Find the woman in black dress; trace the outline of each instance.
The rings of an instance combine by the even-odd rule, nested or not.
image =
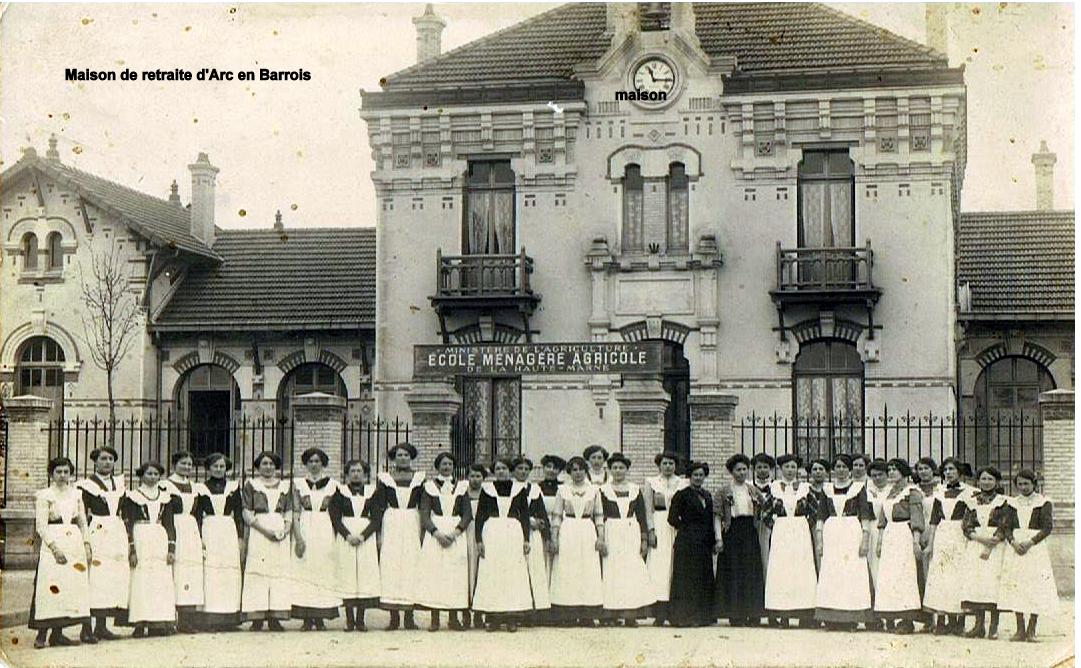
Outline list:
[[[728,619],[731,626],[756,626],[764,613],[764,572],[755,520],[761,514],[764,497],[749,479],[750,461],[744,454],[735,454],[727,460],[726,467],[732,477],[732,481],[723,485],[714,496],[715,530],[722,547],[717,559],[716,594],[717,616]]]
[[[703,487],[710,468],[703,462],[691,462],[688,467],[690,485],[673,496],[667,522],[676,529],[673,551],[673,571],[668,620],[674,627],[711,626],[716,620],[713,597],[714,585],[713,556],[719,552],[721,545],[714,532],[712,499]]]

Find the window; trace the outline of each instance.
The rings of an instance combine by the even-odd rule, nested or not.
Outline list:
[[[23,267],[23,271],[36,271],[38,268],[38,241],[37,237],[34,233],[28,232],[23,237],[22,243]]]
[[[805,151],[798,169],[798,246],[802,249],[850,248],[854,246],[855,229],[854,210],[854,186],[853,165],[847,150]],[[831,261],[837,259],[823,252],[821,261],[800,262],[800,282],[844,283],[853,279],[855,263]]]
[[[1046,367],[1032,359],[1018,356],[1008,356],[997,360],[984,368],[978,377],[974,388],[975,410],[975,466],[992,465],[1004,471],[1014,471],[1023,466],[1041,469],[1042,457],[1039,450],[1040,436],[1036,430],[1039,419],[1039,393],[1055,389],[1055,382]]]
[[[48,256],[47,269],[50,271],[60,271],[63,267],[63,251],[61,245],[62,238],[60,233],[54,231],[49,234],[47,238],[47,244]]]
[[[662,380],[664,389],[669,395],[669,402],[665,412],[664,423],[665,450],[680,453],[683,462],[689,462],[692,454],[690,447],[690,422],[689,401],[690,379],[689,362],[684,354],[683,346],[669,341],[665,341],[663,355],[663,373]]]
[[[462,403],[459,420],[472,437],[472,452],[464,453],[469,462],[490,462],[499,457],[515,457],[521,453],[521,381],[519,377],[496,378],[459,377],[458,382]]]
[[[50,399],[53,401],[49,417],[50,421],[62,420],[63,414],[64,365],[65,359],[63,351],[57,342],[47,337],[33,337],[24,343],[16,358],[16,396],[29,395]],[[50,456],[56,456],[59,440],[59,430],[53,430],[50,446]]]
[[[855,345],[846,341],[829,339],[802,344],[794,365],[794,401],[797,424],[797,452],[806,460],[815,457],[829,457],[836,453],[858,451],[862,440],[863,405],[864,401],[864,366]]]
[[[644,250],[643,205],[644,195],[644,184],[639,164],[630,164],[626,166],[623,181],[623,213],[622,248],[623,252]]]
[[[466,201],[464,209],[463,254],[515,254],[515,175],[508,160],[496,161],[469,161],[466,182]]]
[[[233,419],[240,414],[241,400],[239,388],[228,369],[215,364],[205,364],[193,368],[181,379],[176,397],[178,412],[187,422],[188,430],[187,448],[194,456],[197,464],[212,453],[222,453],[236,459],[236,453],[232,447],[234,435]]]
[[[684,164],[676,162],[670,165],[668,181],[667,233],[666,246],[668,251],[688,251],[688,221],[689,199],[689,183]]]
[[[344,381],[335,369],[325,364],[318,362],[302,364],[294,369],[282,382],[280,386],[278,400],[278,418],[291,418],[291,399],[296,396],[315,392],[319,392],[344,397],[348,396]]]

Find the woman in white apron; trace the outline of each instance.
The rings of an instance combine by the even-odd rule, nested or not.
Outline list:
[[[755,520],[762,512],[765,498],[749,480],[751,462],[745,455],[737,453],[725,462],[732,481],[723,484],[714,497],[713,503],[715,528],[714,533],[723,548],[717,557],[715,589],[716,617],[728,620],[732,627],[756,626],[764,614],[764,573],[761,562]]]
[[[472,464],[469,468],[466,494],[474,521],[470,523],[466,531],[469,574],[469,586],[470,608],[472,608],[476,585],[479,565],[479,552],[477,546],[476,518],[484,481],[488,475],[487,469],[481,464]],[[475,628],[481,628],[483,624],[483,614],[470,609],[463,612],[463,625],[464,629]]]
[[[243,519],[246,526],[245,566],[242,586],[241,609],[243,617],[252,622],[251,631],[261,631],[265,620],[270,631],[283,631],[280,621],[289,618],[291,607],[291,567],[289,538],[292,522],[290,483],[278,477],[282,461],[275,453],[262,452],[253,460],[253,468],[257,475],[247,479],[242,487]]]
[[[770,552],[765,584],[765,606],[769,615],[780,620],[781,626],[788,626],[790,617],[805,619],[813,616],[817,584],[811,528],[811,523],[815,521],[813,502],[808,484],[800,482],[797,477],[801,462],[795,454],[785,454],[777,459],[782,478],[771,483],[770,493],[771,501],[767,511],[772,523]]]
[[[526,487],[529,507],[530,523],[530,552],[527,558],[534,612],[524,620],[524,624],[533,625],[543,621],[543,616],[551,609],[549,577],[547,562],[547,546],[550,542],[550,523],[539,486],[530,482],[529,478],[533,468],[532,461],[524,457],[518,457],[511,461],[512,473],[515,480]]]
[[[35,528],[40,544],[39,554],[28,623],[28,627],[37,631],[35,648],[45,647],[47,637],[50,646],[69,646],[77,643],[63,635],[63,627],[86,624],[90,618],[90,588],[88,565],[93,557],[81,492],[71,483],[75,467],[67,457],[58,457],[50,461],[47,468],[50,485],[35,494]]]
[[[91,615],[96,621],[94,628],[87,621],[82,630],[81,641],[89,644],[96,640],[113,640],[119,637],[107,629],[107,618],[112,617],[119,623],[126,621],[130,579],[126,528],[120,514],[121,501],[126,491],[124,476],[113,474],[117,457],[116,451],[109,447],[94,449],[90,455],[95,471],[87,478],[76,483],[82,494],[83,503],[87,513],[89,535],[94,557],[89,570]]]
[[[182,511],[181,499],[172,497],[159,483],[165,469],[155,462],[144,462],[135,473],[141,483],[125,495],[121,508],[129,540],[129,562],[132,567],[127,621],[135,626],[133,637],[170,635],[175,631],[176,611],[173,570],[176,560],[177,534],[173,518]]]
[[[652,514],[652,531],[649,535],[649,552],[647,558],[647,565],[656,602],[653,607],[654,626],[662,626],[667,619],[672,575],[672,561],[675,530],[668,522],[668,512],[674,494],[687,485],[687,480],[675,474],[680,455],[672,452],[663,452],[655,456],[654,461],[659,475],[647,479],[641,488],[648,512]]]
[[[339,486],[331,502],[330,513],[332,524],[337,535],[338,571],[335,580],[339,586],[345,610],[345,631],[367,631],[365,616],[367,609],[378,605],[381,589],[381,582],[377,535],[382,523],[383,510],[375,484],[368,484],[370,469],[367,463],[354,458],[345,464],[345,484]]]
[[[609,457],[609,453],[604,447],[594,444],[585,448],[583,452],[583,458],[587,461],[589,468],[587,472],[587,476],[592,484],[597,487],[608,482],[610,478],[607,463]]]
[[[920,538],[924,525],[922,496],[916,486],[910,483],[911,469],[903,459],[891,459],[886,466],[890,485],[881,499],[883,513],[878,524],[882,530],[878,546],[879,572],[875,591],[874,608],[875,615],[884,620],[888,629],[900,634],[913,633],[914,621],[922,614],[922,608],[918,582],[918,556],[921,552]]]
[[[222,453],[214,453],[206,458],[207,481],[197,486],[198,498],[195,509],[195,517],[200,527],[203,544],[205,548],[204,571],[204,605],[197,616],[203,628],[224,629],[237,626],[241,622],[242,565],[241,542],[244,526],[242,518],[243,505],[238,481],[227,479],[226,475],[232,468],[231,462]]]
[[[879,526],[882,516],[882,500],[889,488],[889,483],[887,479],[887,468],[885,460],[873,460],[868,466],[868,475],[869,481],[866,487],[868,498],[871,503],[875,521],[865,524],[870,530],[870,545],[868,555],[868,563],[872,584],[872,593],[877,584],[877,579],[879,559],[878,543],[880,539],[880,531]]]
[[[417,604],[431,610],[430,632],[440,630],[440,610],[449,610],[448,628],[457,631],[464,630],[457,614],[469,607],[469,577],[467,539],[463,537],[473,519],[466,489],[469,483],[454,479],[456,460],[449,452],[440,452],[434,462],[437,475],[423,484],[420,505],[421,526],[425,530],[418,566],[421,581],[418,593]]]
[[[946,458],[941,467],[943,483],[933,500],[928,524],[927,549],[930,555],[927,579],[922,605],[926,611],[940,616],[934,632],[939,635],[947,634],[960,635],[964,633],[964,620],[961,602],[964,596],[966,539],[962,529],[962,522],[968,508],[966,501],[975,491],[962,482],[960,462],[954,458]]]
[[[549,454],[540,458],[544,477],[537,485],[540,491],[541,498],[547,517],[548,534],[546,540],[545,563],[548,582],[549,602],[550,598],[553,565],[555,555],[551,527],[559,521],[556,511],[558,492],[563,480],[559,478],[566,468],[566,461],[558,456]],[[542,622],[551,625],[557,621],[553,610],[549,609]]]
[[[572,457],[566,465],[570,480],[560,487],[556,500],[557,521],[553,523],[552,538],[555,554],[552,568],[551,601],[556,617],[562,622],[590,627],[595,625],[603,607],[603,584],[598,543],[597,522],[594,512],[597,495],[596,489],[587,478],[588,465],[582,457]]]
[[[608,460],[611,480],[600,487],[595,515],[603,516],[603,524],[598,526],[604,589],[604,611],[616,619],[622,619],[626,627],[637,627],[637,619],[648,617],[652,606],[656,600],[646,561],[651,520],[640,489],[637,485],[625,479],[632,462],[621,453],[615,453]]]
[[[173,570],[177,615],[177,630],[182,633],[192,633],[197,609],[204,604],[203,545],[198,525],[194,516],[194,508],[197,497],[196,483],[190,477],[194,469],[194,460],[190,452],[180,451],[171,456],[172,474],[161,483],[162,487],[182,504],[174,519],[176,531],[176,560]]]
[[[503,458],[492,465],[496,480],[484,484],[476,518],[479,560],[477,584],[472,608],[485,614],[488,631],[497,631],[502,624],[508,632],[516,631],[519,620],[533,608],[527,559],[530,550],[529,533],[529,504],[526,486],[510,478],[511,463]]]
[[[932,457],[920,457],[913,466],[913,480],[921,493],[923,501],[923,516],[926,524],[933,510],[934,502],[941,488],[938,465]],[[926,530],[922,538],[922,545],[923,549],[918,561],[919,586],[921,599],[925,596],[927,576],[930,564],[930,556],[929,535]],[[924,632],[933,632],[935,628],[935,615],[925,610],[918,618],[925,626]]]
[[[986,466],[977,470],[976,477],[979,492],[970,497],[962,528],[968,541],[965,554],[965,593],[961,604],[964,610],[975,613],[976,625],[965,637],[997,639],[999,612],[997,604],[1001,582],[1003,560],[1006,552],[1005,533],[1006,497],[998,491],[1002,476],[995,467]],[[991,613],[989,627],[985,627],[987,613]]]
[[[421,530],[419,512],[420,493],[425,477],[423,472],[413,470],[412,464],[417,455],[417,449],[407,442],[390,447],[388,453],[391,469],[378,475],[381,499],[385,509],[382,526],[382,537],[380,559],[382,586],[380,605],[391,612],[388,630],[397,630],[401,625],[400,613],[404,610],[404,629],[416,630],[413,610],[419,594],[419,573],[418,568],[421,546]]]
[[[762,505],[763,512],[760,512],[755,521],[761,555],[762,571],[764,575],[768,572],[768,565],[772,527],[771,520],[766,510],[772,506],[772,501],[770,493],[776,462],[773,457],[763,452],[757,454],[752,458],[753,484],[763,498]],[[771,624],[775,624],[773,618],[768,618]]]
[[[293,557],[292,561],[293,587],[291,617],[304,620],[301,631],[325,630],[325,621],[337,617],[342,600],[332,579],[337,571],[337,557],[336,538],[329,512],[330,502],[337,489],[337,483],[323,472],[329,461],[328,455],[320,448],[309,448],[302,453],[301,461],[307,470],[307,476],[295,478],[293,482]]]
[[[999,609],[1014,611],[1016,619],[1016,633],[1010,638],[1014,641],[1036,641],[1036,626],[1039,615],[1057,612],[1061,608],[1046,542],[1053,529],[1052,502],[1035,491],[1036,475],[1030,468],[1020,469],[1013,479],[1017,495],[1007,501],[1004,529],[1009,548],[1005,551],[998,601]],[[1025,622],[1025,614],[1029,615],[1027,628]]]
[[[816,619],[827,624],[828,628],[854,630],[858,622],[869,622],[872,604],[870,578],[866,560],[870,544],[870,531],[866,524],[874,520],[874,514],[863,483],[851,481],[852,458],[846,454],[834,455],[832,466],[832,481],[824,486],[824,499],[818,513],[822,522],[822,558],[816,594]]]

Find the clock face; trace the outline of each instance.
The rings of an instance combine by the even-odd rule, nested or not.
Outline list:
[[[668,95],[672,95],[676,82],[676,74],[672,66],[666,61],[660,58],[650,58],[639,64],[633,75],[633,84],[636,91],[648,93],[664,93]]]

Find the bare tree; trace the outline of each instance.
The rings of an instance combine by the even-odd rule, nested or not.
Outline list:
[[[93,362],[106,373],[110,427],[109,432],[110,444],[115,440],[115,431],[111,428],[115,423],[114,376],[116,369],[131,347],[138,328],[139,306],[135,297],[128,289],[129,281],[125,269],[126,262],[119,249],[114,238],[108,250],[94,251],[90,254],[90,274],[80,265],[81,297],[84,309],[82,315],[84,334]]]

